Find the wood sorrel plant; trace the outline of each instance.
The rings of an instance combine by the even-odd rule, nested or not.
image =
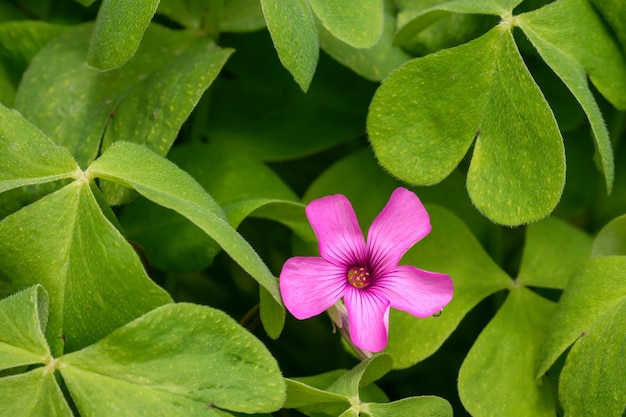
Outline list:
[[[626,144],[626,12],[621,0],[152,0],[143,2],[112,0],[0,0],[0,416],[43,416],[391,416],[621,416],[626,406]],[[325,218],[343,230],[381,233],[379,215],[396,189],[402,199],[418,194],[433,227],[427,236],[421,203],[385,216],[383,246],[398,245],[383,269],[413,271],[390,284],[358,261],[341,270],[341,289],[330,297],[304,291],[329,280],[309,262],[303,283],[289,260],[325,256],[325,225],[309,224],[304,207],[347,197],[357,215]],[[376,293],[377,315],[355,309],[354,295]],[[437,290],[414,296],[424,276],[437,277]],[[303,319],[331,307],[330,313],[299,321],[284,309]],[[442,316],[430,317],[445,304]],[[284,289],[298,288],[296,298]]]

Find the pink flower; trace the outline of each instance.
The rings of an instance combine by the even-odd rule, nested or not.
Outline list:
[[[280,275],[280,288],[285,306],[297,319],[306,319],[324,312],[343,298],[348,316],[350,341],[357,347],[372,352],[382,351],[387,343],[390,306],[418,317],[428,317],[438,312],[451,301],[453,293],[453,283],[448,275],[425,271],[409,265],[397,265],[406,251],[430,232],[431,227],[428,213],[416,195],[405,188],[397,188],[384,208],[371,225],[365,241],[354,211],[348,199],[342,195],[327,196],[313,201],[306,207],[306,214],[318,239],[321,257],[291,257],[284,265]]]

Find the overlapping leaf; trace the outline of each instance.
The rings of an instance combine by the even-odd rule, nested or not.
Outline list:
[[[79,349],[99,339],[121,325],[158,306],[171,301],[170,297],[148,277],[138,256],[130,245],[104,215],[89,185],[82,181],[76,181],[5,218],[0,224],[0,275],[14,290],[41,283],[47,290],[50,297],[50,317],[46,334],[54,356],[64,351]]]
[[[316,15],[320,20],[323,26],[335,37],[341,41],[355,48],[365,48],[373,46],[379,39],[383,30],[383,0],[356,0],[348,2],[341,0],[307,0]]]
[[[144,143],[162,155],[168,151],[181,126],[205,90],[214,79],[231,52],[214,46],[209,40],[198,39],[192,32],[174,31],[152,24],[146,31],[140,47],[130,61],[119,69],[103,72],[85,66],[89,35],[93,26],[88,24],[74,27],[47,45],[33,60],[18,89],[15,105],[26,117],[57,143],[67,147],[82,167],[86,167],[97,155],[100,149],[117,140],[123,140]]]
[[[562,139],[554,118],[544,98],[525,67],[509,29],[500,25],[473,42],[410,61],[387,78],[374,96],[368,117],[368,129],[373,147],[381,164],[393,174],[410,183],[427,185],[440,182],[456,167],[476,138],[466,186],[473,202],[489,219],[502,224],[514,225],[536,220],[549,214],[559,200],[564,185],[565,159]],[[450,107],[449,97],[455,97],[455,105]]]

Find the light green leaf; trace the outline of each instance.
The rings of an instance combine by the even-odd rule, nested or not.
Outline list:
[[[60,358],[58,367],[81,414],[92,416],[108,416],[111,409],[117,409],[124,417],[144,414],[146,410],[158,410],[160,415],[213,416],[231,415],[220,410],[230,410],[248,413],[276,411],[284,403],[285,386],[276,361],[262,343],[222,312],[208,307],[189,304],[171,304],[156,309],[117,330],[93,345]]]
[[[170,297],[147,276],[139,258],[131,246],[103,214],[88,184],[83,181],[76,181],[5,218],[0,224],[0,279],[4,280],[10,288],[18,289],[37,284],[44,285],[50,298],[50,314],[46,334],[53,355],[58,356],[64,351],[71,351],[87,346],[125,323],[158,306],[171,301]]]
[[[476,417],[494,416],[527,417],[553,417],[556,413],[556,404],[547,377],[537,381],[533,372],[533,367],[537,358],[537,352],[555,305],[526,288],[518,288],[511,291],[504,304],[493,319],[481,333],[465,359],[460,369],[458,386],[460,397],[467,411]]]
[[[626,62],[623,55],[592,8],[586,0],[560,0],[538,10],[517,16],[516,21],[547,63],[563,81],[579,102],[589,119],[602,163],[602,170],[605,176],[607,189],[611,191],[614,175],[614,162],[610,139],[600,109],[588,87],[587,74],[602,94],[618,108],[626,109]],[[555,20],[561,24],[555,25]]]
[[[559,302],[558,307],[551,321],[536,362],[536,376],[542,376],[568,347],[592,328],[600,319],[608,314],[614,314],[626,300],[626,256],[611,256],[591,259],[584,263],[570,281]]]
[[[171,30],[151,24],[145,33],[140,47],[133,58],[121,68],[104,72],[85,66],[84,59],[88,46],[88,39],[92,25],[81,25],[68,30],[41,50],[33,60],[18,89],[15,105],[26,117],[58,144],[67,147],[83,168],[95,159],[100,149],[117,140],[123,140],[143,143],[162,155],[166,154],[183,124],[206,89],[214,79],[231,52],[214,46],[209,40],[198,39],[192,32]]]
[[[9,297],[0,300],[0,320],[3,324],[0,328],[0,370],[25,365],[43,363],[50,358],[49,348],[44,336],[48,315],[49,299],[42,286],[34,286]]]
[[[27,185],[39,184],[72,177],[77,172],[78,166],[66,149],[56,145],[48,139],[45,135],[29,122],[18,112],[7,108],[0,104],[0,167],[0,193],[8,190]]]
[[[392,310],[390,319],[389,342],[385,352],[392,356],[395,368],[406,368],[424,359],[434,353],[456,328],[468,312],[489,295],[511,286],[511,280],[505,272],[500,269],[484,250],[460,219],[445,209],[437,206],[426,205],[431,218],[432,230],[429,235],[407,252],[401,263],[413,265],[426,270],[445,273],[451,276],[454,283],[454,295],[452,300],[444,309],[443,313],[440,317],[418,318],[397,310]]]
[[[626,256],[626,215],[619,216],[610,222],[600,230],[593,243],[591,256],[594,257],[618,255]]]
[[[516,281],[519,285],[563,289],[571,277],[582,263],[588,259],[591,253],[592,238],[581,230],[557,218],[550,217],[539,222],[528,225],[526,233],[526,240],[520,268]]]
[[[598,320],[586,334],[577,341],[567,356],[567,360],[559,378],[559,397],[566,415],[571,416],[610,417],[621,417],[626,407],[626,382],[624,371],[626,367],[626,325],[624,321],[626,314],[626,297],[619,304],[602,316]]]
[[[306,92],[308,89],[316,69],[319,53],[319,41],[312,12],[306,0],[261,0],[264,16],[276,50],[281,62],[292,75],[302,90]]]
[[[56,381],[53,373],[47,367],[39,367],[26,373],[0,378],[0,402],[2,406],[2,413],[7,416],[18,417],[72,417],[73,414]]]
[[[336,60],[366,79],[373,81],[380,81],[388,76],[390,72],[409,60],[410,56],[400,48],[391,44],[395,31],[395,19],[393,5],[390,0],[385,0],[384,4],[383,29],[381,36],[374,45],[366,49],[356,48],[338,39],[322,26],[318,24],[318,29],[321,48]]]
[[[370,403],[364,411],[365,414],[374,417],[396,417],[400,416],[423,417],[453,417],[453,411],[451,405],[445,400],[441,398],[433,396],[423,396],[419,397],[411,397],[388,403]]]
[[[469,194],[477,208],[492,221],[507,225],[518,225],[545,217],[553,210],[561,195],[565,178],[565,155],[561,136],[550,108],[526,69],[509,29],[500,25],[481,37],[469,43],[410,61],[391,74],[379,88],[371,104],[367,124],[371,143],[381,164],[394,175],[409,183],[427,185],[439,183],[457,166],[477,137],[466,182]],[[455,97],[454,112],[450,107],[449,97]]]
[[[353,368],[339,377],[337,380],[327,387],[327,390],[351,398],[359,398],[359,387],[368,385],[384,376],[392,367],[393,362],[391,356],[384,354],[379,354],[359,363]]]
[[[116,142],[97,160],[87,169],[87,175],[102,178],[134,189],[145,197],[162,206],[176,211],[190,220],[216,241],[239,265],[262,285],[272,296],[277,303],[282,304],[277,281],[253,249],[226,221],[220,207],[193,178],[170,162],[142,146],[127,142]]]
[[[383,0],[354,0],[350,1],[338,0],[307,0],[314,12],[320,20],[323,26],[335,37],[341,41],[355,48],[367,48],[376,44],[382,34],[383,28]]]
[[[101,4],[90,41],[87,59],[89,65],[102,70],[108,70],[122,66],[134,55],[138,48],[143,35],[153,16],[160,0],[151,0],[139,2],[130,2],[123,0],[104,0]]]

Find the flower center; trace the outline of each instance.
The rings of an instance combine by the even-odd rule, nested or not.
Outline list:
[[[368,271],[363,267],[353,267],[348,270],[347,279],[348,283],[356,288],[363,288],[369,284],[369,279],[370,275]]]

